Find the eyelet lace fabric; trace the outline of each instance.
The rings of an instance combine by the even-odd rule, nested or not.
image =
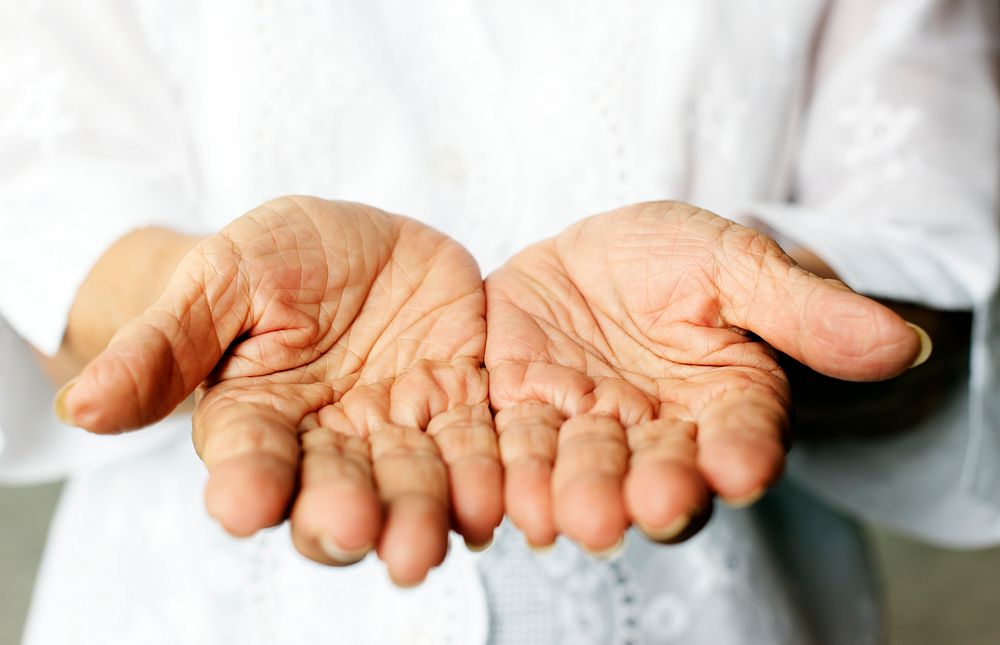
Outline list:
[[[184,422],[174,421],[175,443],[132,463],[123,463],[78,477],[70,483],[56,515],[25,643],[77,642],[179,644],[205,643],[378,644],[382,643],[628,645],[688,643],[766,643],[798,645],[813,643],[875,643],[880,632],[871,587],[849,525],[835,515],[807,504],[794,510],[795,524],[770,524],[791,543],[809,532],[806,527],[820,527],[827,542],[809,542],[808,554],[776,551],[757,513],[719,508],[708,528],[684,545],[663,547],[630,532],[623,551],[608,561],[593,558],[562,537],[546,554],[528,550],[521,533],[505,522],[498,530],[493,546],[481,555],[468,552],[459,538],[453,538],[448,558],[418,589],[393,588],[381,563],[372,556],[352,568],[329,568],[306,560],[292,548],[287,524],[242,541],[230,537],[202,510],[200,494],[205,472],[183,437]],[[817,607],[803,607],[796,567],[826,580]],[[814,629],[817,614],[840,627],[840,635]]]
[[[648,643],[743,642],[803,643],[810,642],[758,542],[760,538],[749,515],[722,511],[708,529],[684,546],[666,547],[650,543],[638,533],[630,533],[623,551],[608,561],[593,558],[562,537],[549,552],[537,553],[527,549],[519,532],[505,524],[493,548],[478,560],[492,616],[497,616],[491,629],[491,644],[539,643],[639,645]]]

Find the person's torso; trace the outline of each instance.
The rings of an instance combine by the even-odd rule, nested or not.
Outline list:
[[[215,228],[271,196],[296,193],[359,201],[427,221],[469,247],[487,272],[523,245],[554,233],[587,215],[643,200],[683,198],[731,217],[755,200],[787,197],[788,168],[824,1],[739,3],[647,0],[623,3],[598,0],[433,2],[370,2],[140,3],[140,17],[152,51],[175,87],[191,132],[191,151],[200,179],[205,220]]]

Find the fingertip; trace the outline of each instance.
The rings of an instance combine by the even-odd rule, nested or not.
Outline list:
[[[56,393],[53,400],[53,412],[59,421],[67,425],[80,427],[75,421],[71,413],[67,402],[70,392],[80,377],[74,377],[65,383]]]
[[[495,528],[501,523],[503,515],[503,475],[501,466],[495,458],[484,458],[453,464],[450,469],[453,519],[456,531],[472,544],[483,544],[491,539]]]
[[[806,365],[828,376],[854,381],[878,381],[894,377],[925,360],[930,355],[930,339],[923,330],[907,322],[887,306],[853,292],[839,290],[810,325],[813,339],[803,357]]]
[[[519,524],[511,518],[514,525],[521,531],[528,546],[532,549],[538,552],[545,552],[553,547],[559,534],[554,526],[554,522],[550,519],[534,524]]]
[[[618,543],[627,528],[628,524],[621,492],[621,479],[615,476],[597,475],[586,479],[574,481],[555,492],[554,501],[556,526],[560,532],[568,536],[590,552],[597,553],[604,552]]]
[[[696,509],[689,514],[681,515],[668,524],[660,527],[646,527],[637,525],[641,532],[650,540],[659,544],[670,545],[682,543],[698,534],[707,524],[713,515],[714,507],[710,499],[706,506]]]
[[[295,475],[289,465],[273,457],[262,455],[244,455],[229,459],[213,466],[204,493],[206,509],[210,516],[216,518],[227,532],[237,537],[247,537],[262,529],[278,525],[285,519],[290,499],[295,487]]]
[[[385,562],[391,582],[400,587],[413,587],[423,582],[431,568],[440,564],[447,554],[449,526],[445,509],[436,501],[424,496],[412,495],[395,499],[388,505],[383,531],[377,549],[379,557]]]
[[[557,536],[554,532],[550,540],[536,542],[530,539],[527,534],[523,534],[526,546],[537,555],[543,555],[549,553],[555,548]]]
[[[296,498],[291,513],[292,530],[298,550],[308,558],[331,565],[343,565],[352,564],[360,560],[374,547],[381,525],[381,512],[380,503],[372,488],[346,483],[303,487]]]
[[[97,434],[115,434],[143,427],[165,417],[188,395],[180,374],[173,369],[174,361],[168,347],[149,342],[144,347],[123,341],[115,346],[111,346],[89,363],[74,380],[66,384],[57,396],[57,412],[74,425]]]
[[[755,501],[765,490],[779,479],[784,469],[785,449],[777,440],[760,437],[749,436],[740,439],[729,437],[706,441],[699,444],[698,465],[709,487],[722,498],[736,505],[745,500]]]
[[[551,464],[540,459],[522,461],[508,467],[507,477],[504,483],[504,504],[508,515],[515,526],[522,531],[528,544],[540,547],[546,547],[554,542],[558,534],[555,526],[551,493]]]
[[[746,508],[753,505],[763,497],[767,490],[766,486],[761,486],[742,497],[728,498],[724,498],[723,500],[729,507],[737,509]]]
[[[464,538],[465,543],[468,550],[473,553],[482,553],[490,549],[494,542],[494,535],[491,533],[488,539],[484,542],[479,542]]]
[[[623,532],[616,541],[609,546],[598,549],[593,548],[585,544],[581,544],[582,550],[592,557],[601,560],[612,560],[624,552],[626,543],[626,534]]]
[[[81,428],[95,434],[119,434],[125,429],[122,424],[116,417],[120,416],[121,400],[118,406],[109,406],[108,402],[115,400],[114,394],[104,392],[107,388],[93,385],[95,380],[91,366],[87,366],[83,372],[62,386],[55,396],[53,407],[56,417],[65,424]]]
[[[330,563],[335,566],[346,566],[357,563],[364,559],[371,550],[374,545],[370,542],[363,544],[359,547],[355,548],[344,547],[337,539],[332,536],[326,535],[320,535],[317,541],[323,553],[330,559]]]
[[[930,358],[933,350],[933,344],[931,339],[927,332],[920,326],[907,321],[906,323],[917,336],[919,343],[919,351],[909,366],[910,369],[920,366]]]
[[[684,532],[695,518],[703,514],[711,505],[711,495],[701,474],[692,466],[668,461],[659,461],[645,464],[632,470],[626,478],[624,488],[626,504],[631,520],[652,540],[660,542],[672,541]]]

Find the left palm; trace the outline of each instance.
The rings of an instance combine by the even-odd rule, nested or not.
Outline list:
[[[293,542],[306,557],[334,565],[357,560],[375,545],[395,582],[414,585],[445,557],[450,525],[472,543],[486,543],[501,518],[501,476],[487,397],[487,377],[481,366],[485,341],[484,298],[479,268],[461,245],[425,225],[366,206],[304,197],[285,197],[262,205],[202,242],[185,257],[160,300],[118,332],[106,350],[85,369],[63,403],[74,422],[98,433],[139,427],[166,415],[201,383],[193,423],[194,443],[210,472],[205,498],[208,509],[233,535],[248,535],[290,517]]]
[[[902,319],[880,304],[858,295],[837,281],[824,280],[799,268],[773,241],[751,230],[682,203],[655,203],[632,206],[582,221],[555,238],[530,246],[487,279],[487,365],[505,473],[505,504],[509,515],[534,545],[548,545],[560,531],[594,552],[613,547],[632,522],[657,541],[678,540],[695,531],[708,516],[713,493],[735,503],[752,500],[781,474],[788,436],[789,385],[768,343],[827,375],[854,380],[876,380],[893,376],[909,366],[919,351],[919,340]]]

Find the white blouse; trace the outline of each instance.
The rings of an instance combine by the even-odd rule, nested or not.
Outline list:
[[[997,6],[990,0],[585,0],[347,1],[0,0],[0,482],[23,482],[72,475],[53,525],[26,635],[26,643],[406,642],[497,643],[864,643],[880,636],[862,546],[851,526],[788,486],[752,512],[720,509],[705,532],[681,547],[656,547],[633,535],[624,554],[610,563],[591,560],[562,540],[550,555],[533,555],[505,524],[492,551],[475,556],[456,543],[445,565],[415,592],[393,589],[376,559],[337,571],[307,562],[293,551],[284,527],[242,542],[225,536],[200,508],[204,474],[187,441],[189,419],[175,418],[127,437],[101,438],[59,426],[48,410],[52,393],[33,362],[29,344],[48,354],[57,350],[76,289],[103,250],[132,228],[151,224],[208,233],[269,197],[295,192],[360,201],[420,218],[468,246],[487,273],[517,250],[589,214],[645,199],[683,199],[735,219],[752,216],[823,257],[851,286],[868,294],[975,312],[971,378],[934,418],[900,438],[796,446],[789,469],[795,482],[845,510],[941,543],[968,546],[1000,542],[1000,334],[996,292],[1000,263],[1000,109],[989,66],[996,47]]]

